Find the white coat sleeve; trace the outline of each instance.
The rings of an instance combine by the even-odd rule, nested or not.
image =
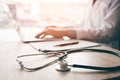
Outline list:
[[[120,2],[119,0],[117,1],[109,7],[106,14],[104,18],[101,22],[101,25],[99,25],[93,28],[94,27],[82,28],[77,28],[76,30],[77,34],[77,38],[80,39],[84,39],[97,42],[102,42],[102,43],[106,42],[110,42],[115,40],[119,38],[120,38],[119,32],[120,30]],[[112,0],[114,1],[116,0]]]

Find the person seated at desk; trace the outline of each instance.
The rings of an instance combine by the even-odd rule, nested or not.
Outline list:
[[[44,34],[44,36],[48,35],[52,35],[53,36],[56,38],[61,38],[59,37],[67,36],[74,39],[79,39],[92,41],[105,44],[111,47],[118,49],[119,47],[119,41],[120,37],[119,33],[120,29],[120,0],[93,0],[93,5],[92,5],[90,10],[85,19],[84,22],[74,26],[62,27],[54,26],[50,26],[46,27],[44,31],[37,34],[35,37],[38,38],[42,35]]]

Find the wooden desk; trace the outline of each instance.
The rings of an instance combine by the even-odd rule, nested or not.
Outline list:
[[[25,54],[36,53],[37,51],[28,44],[29,43],[25,44],[18,40],[8,41],[8,40],[6,41],[0,41],[0,80],[103,80],[103,79],[115,77],[120,76],[120,71],[114,72],[101,72],[89,70],[79,69],[72,68],[70,72],[59,72],[55,70],[55,66],[58,64],[55,64],[44,69],[33,72],[28,72],[20,70],[18,63],[16,61],[16,57],[19,55]],[[101,66],[105,66],[120,65],[120,58],[118,58],[114,56],[106,54],[90,53],[83,52],[81,53],[77,53],[69,55],[67,59],[70,64],[74,63],[85,64],[96,65]],[[119,52],[120,52],[120,51],[115,50],[104,46],[99,47],[101,48],[113,50]],[[120,80],[120,79],[116,79],[119,80]]]

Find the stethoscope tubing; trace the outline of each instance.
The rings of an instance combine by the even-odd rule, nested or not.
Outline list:
[[[39,55],[41,54],[37,54],[25,55],[19,56],[17,57],[17,61],[20,65],[22,69],[29,71],[34,71],[44,68],[53,64],[56,63],[64,58],[69,54],[73,52],[76,52],[87,51],[85,50],[90,51],[102,53],[105,53],[113,55],[117,57],[120,57],[120,53],[115,52],[113,51],[101,49],[93,49],[90,47],[97,47],[95,46],[87,46],[89,47],[82,48],[78,48],[63,50],[54,50],[56,51],[52,50],[44,50],[43,53],[50,52],[51,52],[55,53],[53,52],[58,53],[56,52],[61,53],[63,53],[63,55],[58,57],[58,58],[46,64],[39,67],[33,68],[28,68],[23,65],[22,61],[19,61],[18,57],[19,58],[28,56],[32,56]],[[100,67],[94,66],[84,65],[74,64],[72,65],[66,65],[68,66],[76,68],[78,68],[91,69],[96,70],[109,71],[113,71],[120,70],[120,66],[106,67]]]

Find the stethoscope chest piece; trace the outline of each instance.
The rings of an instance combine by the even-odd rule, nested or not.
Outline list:
[[[60,60],[58,64],[59,64],[56,68],[57,71],[63,72],[67,72],[71,70],[72,69],[67,66],[67,61],[65,60]]]

